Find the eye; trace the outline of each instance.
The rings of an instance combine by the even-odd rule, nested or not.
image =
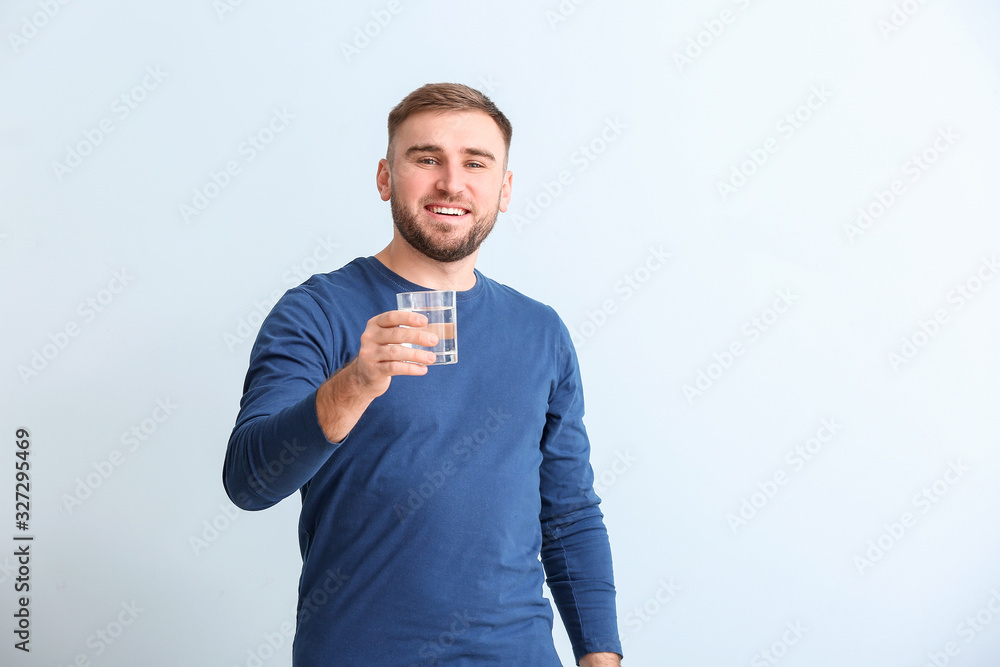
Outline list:
[[[485,164],[478,162],[471,162],[466,165],[468,166],[478,168],[485,168]]]
[[[437,164],[437,160],[432,157],[425,157],[417,159],[417,162],[421,164]]]

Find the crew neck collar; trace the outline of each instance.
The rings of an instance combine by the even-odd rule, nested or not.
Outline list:
[[[381,276],[402,292],[417,291],[427,291],[433,289],[412,282],[392,271],[374,256],[360,258]],[[456,290],[456,300],[461,301],[468,301],[478,297],[482,292],[485,286],[485,278],[478,269],[474,269],[476,284],[468,290]]]

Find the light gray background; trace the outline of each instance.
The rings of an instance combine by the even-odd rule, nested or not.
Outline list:
[[[625,664],[646,665],[995,665],[1000,658],[998,399],[1000,284],[989,267],[1000,255],[998,225],[1000,12],[991,0],[816,3],[787,0],[644,2],[363,2],[350,7],[314,2],[67,2],[16,0],[0,8],[0,254],[3,363],[0,486],[8,526],[0,535],[0,663],[7,665],[288,665],[298,570],[297,495],[262,513],[235,512],[221,486],[221,466],[256,326],[275,298],[311,271],[328,271],[385,246],[392,222],[373,185],[388,110],[407,92],[428,81],[461,81],[486,91],[513,120],[513,201],[480,255],[483,272],[555,307],[578,337],[595,468],[614,552]],[[14,431],[32,431],[32,653],[13,650]],[[859,207],[876,209],[896,180],[897,193],[877,221],[852,231]],[[180,210],[208,186],[211,202],[187,221]],[[231,159],[240,170],[222,189],[209,186]],[[271,141],[249,161],[242,142],[257,134]],[[70,171],[60,168],[72,146],[88,154]],[[788,453],[810,444],[817,452],[800,467]],[[810,443],[826,419],[837,425],[832,439]],[[278,133],[266,133],[276,112],[293,115]],[[734,168],[752,174],[723,197]],[[565,664],[573,663],[563,629],[555,637]],[[138,445],[124,436],[133,428],[147,431]],[[914,171],[914,155],[934,162]]]

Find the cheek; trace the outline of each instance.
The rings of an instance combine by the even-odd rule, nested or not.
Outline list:
[[[394,191],[397,195],[404,198],[417,200],[427,192],[427,184],[424,179],[412,177],[398,180],[393,184]]]

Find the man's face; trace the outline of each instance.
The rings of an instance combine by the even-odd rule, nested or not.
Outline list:
[[[394,138],[393,164],[384,159],[380,161],[377,182],[382,199],[390,201],[394,224],[400,236],[415,249],[430,258],[442,262],[456,262],[474,253],[492,230],[499,212],[506,211],[509,202],[512,176],[505,169],[505,145],[499,128],[490,116],[482,111],[462,112],[424,112],[412,115],[400,125]]]

